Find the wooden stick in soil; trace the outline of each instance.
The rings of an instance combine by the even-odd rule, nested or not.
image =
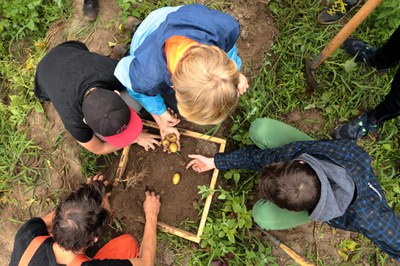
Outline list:
[[[127,165],[129,152],[131,145],[124,147],[121,156],[116,173],[116,176],[114,182],[114,186],[118,185],[121,181]]]
[[[288,255],[300,265],[303,266],[315,266],[314,264],[309,262],[295,251],[292,248],[285,244],[279,239],[269,233],[268,232],[257,225],[256,227],[265,235],[276,245],[278,246]]]
[[[178,228],[173,227],[166,224],[158,221],[157,224],[158,228],[165,232],[172,234],[191,241],[196,243],[200,243],[201,238],[189,232],[182,230]],[[134,220],[140,223],[145,224],[145,220],[141,217],[136,217]]]
[[[209,141],[214,142],[221,144],[225,144],[226,142],[226,140],[221,138],[211,136],[203,134],[188,130],[180,128],[177,127],[178,131],[183,135]],[[143,125],[154,128],[159,128],[157,124],[156,123],[151,121],[143,120]]]
[[[214,193],[212,191],[208,197],[207,197],[204,208],[197,235],[197,237],[201,237],[203,233],[211,203],[212,199]],[[215,187],[217,179],[219,172],[219,170],[215,168],[214,170],[210,184],[210,189],[213,191],[213,190]],[[225,151],[225,146],[226,141],[224,139],[225,143],[220,144],[219,152],[221,153]]]

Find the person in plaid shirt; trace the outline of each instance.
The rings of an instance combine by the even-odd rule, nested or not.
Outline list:
[[[245,147],[229,153],[218,153],[212,159],[199,155],[189,155],[193,160],[186,166],[198,172],[203,172],[216,168],[220,170],[245,169],[261,171],[260,184],[260,193],[263,198],[256,203],[253,208],[254,221],[263,229],[274,230],[291,228],[310,221],[322,221],[336,228],[362,233],[392,257],[400,261],[400,218],[387,204],[384,193],[375,175],[371,165],[372,159],[354,140],[345,139],[339,140],[314,140],[300,131],[281,122],[266,118],[261,118],[253,122],[250,129],[250,137],[258,147]]]

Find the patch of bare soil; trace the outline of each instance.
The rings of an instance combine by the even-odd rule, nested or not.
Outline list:
[[[322,130],[325,125],[325,119],[320,113],[317,109],[311,109],[311,110],[303,112],[296,110],[287,114],[286,115],[285,123],[287,123],[291,125],[305,133],[309,133],[318,132]]]
[[[274,236],[280,240],[306,259],[312,257],[317,260],[322,261],[327,265],[338,265],[342,260],[338,253],[338,246],[343,239],[351,239],[354,234],[348,231],[334,229],[325,224],[318,222],[311,222],[289,230],[284,230],[268,231]],[[289,256],[280,248],[276,246],[273,251],[272,254],[278,258],[278,265],[286,265],[293,264],[294,260]],[[269,243],[273,243],[271,241],[264,237]]]
[[[241,32],[240,37],[237,43],[239,54],[243,61],[244,65],[248,67],[246,74],[256,74],[256,73],[264,63],[264,56],[266,51],[272,46],[274,39],[278,36],[279,32],[277,28],[275,27],[273,18],[267,9],[267,6],[264,1],[245,1],[242,0],[234,2],[229,11],[228,12],[239,21],[241,28]]]
[[[211,172],[199,174],[185,167],[188,162],[187,154],[204,154],[207,156],[211,156],[217,152],[217,144],[208,141],[182,136],[181,139],[181,150],[179,153],[171,154],[164,153],[161,147],[153,151],[146,152],[142,147],[135,145],[131,147],[130,154],[130,160],[125,173],[124,177],[129,180],[133,180],[131,186],[125,189],[121,186],[115,187],[113,191],[114,196],[112,202],[116,217],[122,220],[133,221],[138,217],[144,217],[143,209],[144,193],[147,190],[154,191],[161,196],[162,207],[159,216],[159,221],[175,227],[181,228],[180,223],[187,220],[192,221],[198,224],[199,218],[199,213],[198,208],[201,203],[201,195],[198,194],[198,186],[203,185],[209,185],[211,180]],[[177,172],[181,175],[180,181],[176,186],[172,182],[172,176]],[[126,224],[129,232],[130,224]],[[191,233],[198,233],[194,231]]]
[[[119,30],[119,26],[121,22],[119,15],[119,10],[115,2],[116,1],[99,0],[99,6],[100,6],[98,18],[95,22],[89,22],[84,19],[82,9],[84,0],[73,0],[73,7],[72,16],[69,20],[63,19],[53,24],[48,33],[46,39],[49,48],[53,47],[65,41],[72,40],[77,40],[86,44],[90,51],[113,57],[112,51],[114,43],[121,43],[124,37],[124,33]]]

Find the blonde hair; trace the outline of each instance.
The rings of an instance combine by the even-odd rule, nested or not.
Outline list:
[[[172,82],[176,92],[177,106],[180,114],[188,120],[194,123],[202,125],[211,124],[220,124],[236,106],[238,101],[238,95],[239,73],[236,64],[228,57],[226,53],[216,46],[199,44],[190,48],[178,64],[172,76]]]

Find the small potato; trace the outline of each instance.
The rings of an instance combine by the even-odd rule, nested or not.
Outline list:
[[[172,178],[172,182],[175,186],[176,185],[179,183],[180,179],[180,172],[179,174],[178,172],[174,174]]]
[[[163,139],[161,143],[162,145],[165,149],[169,149],[168,148],[170,145],[171,144],[169,140],[165,139],[164,140]]]
[[[167,135],[166,134],[165,139],[171,142],[172,143],[178,142],[177,141],[177,136],[173,133]]]
[[[178,145],[175,143],[171,143],[169,147],[169,151],[172,153],[176,153],[178,150]]]

